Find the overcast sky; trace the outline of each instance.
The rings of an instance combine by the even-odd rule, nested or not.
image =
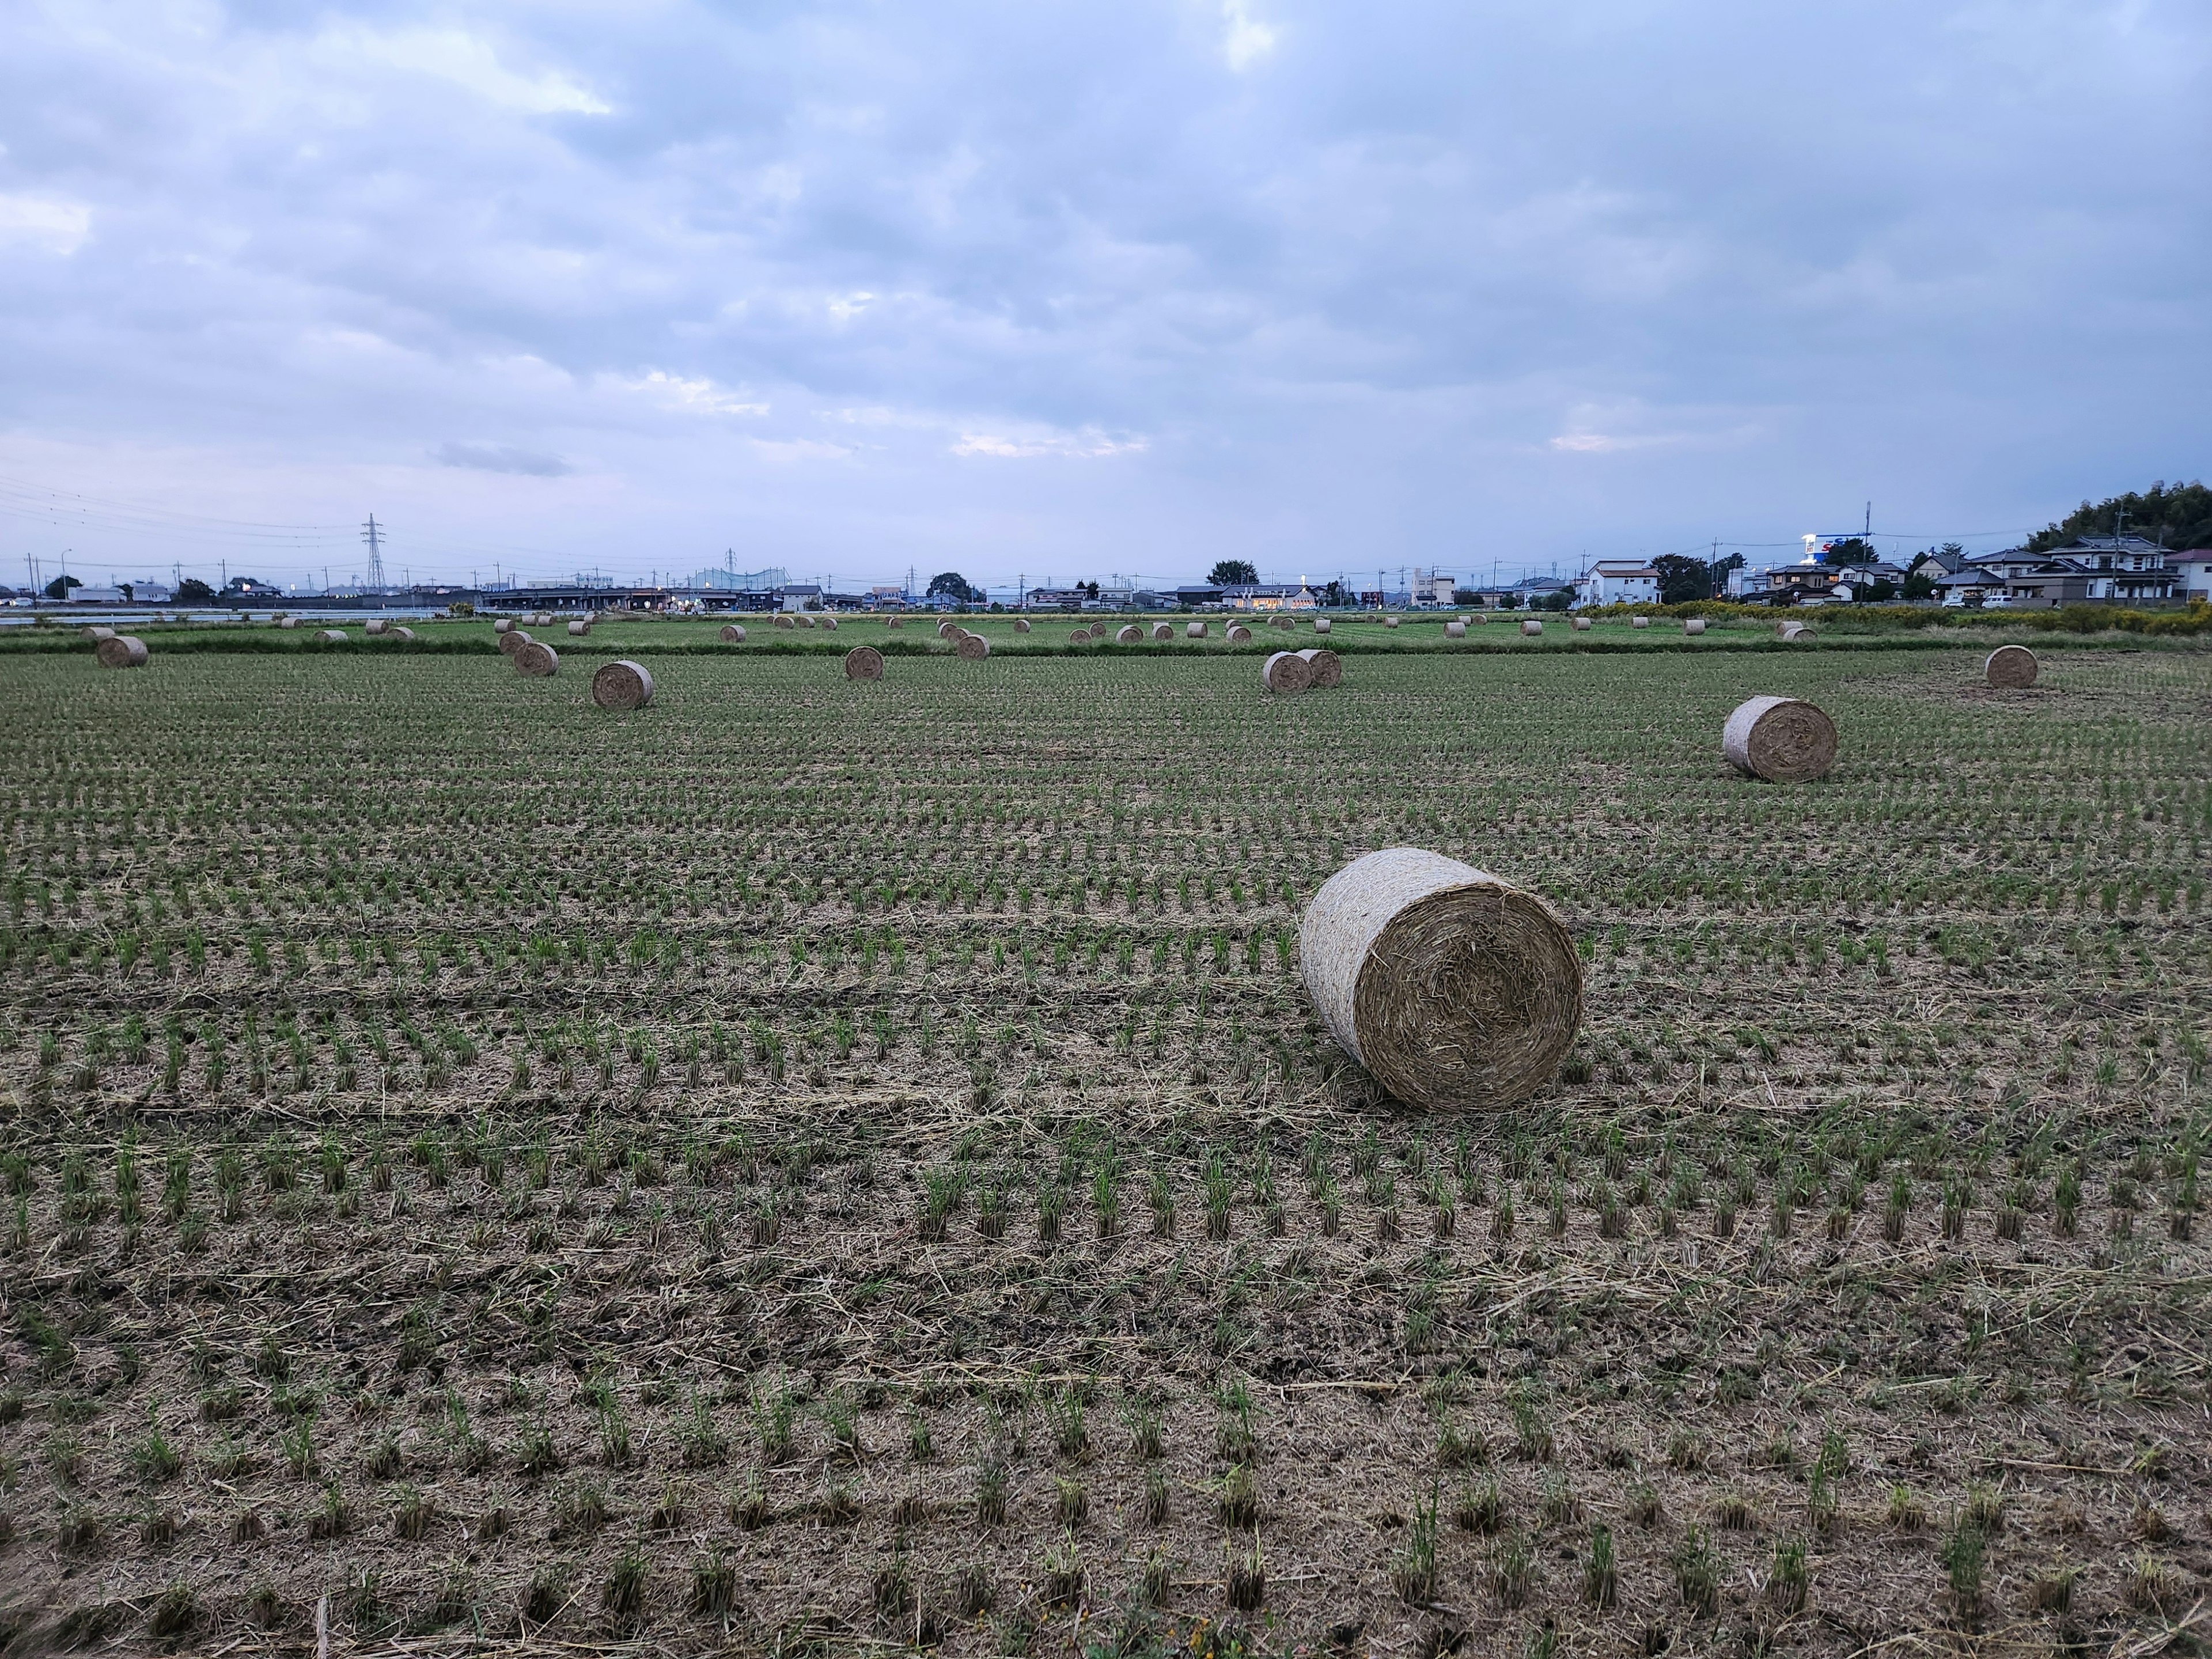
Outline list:
[[[1224,556],[1288,579],[1426,567],[1485,577],[1732,541],[1765,562],[1801,535],[1857,527],[1996,547],[2092,496],[2202,475],[2212,421],[2212,9],[2201,0],[1874,0],[1813,6],[1689,0],[1111,0],[1113,3],[296,5],[0,1],[0,577],[21,586],[27,555],[89,576],[220,568],[290,582],[360,570],[359,521],[388,522],[392,576],[684,573],[714,563],[864,582],[956,568],[975,580],[1195,576]]]

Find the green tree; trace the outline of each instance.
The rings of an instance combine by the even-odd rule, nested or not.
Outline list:
[[[2177,550],[2212,546],[2212,490],[2199,481],[2169,487],[2160,480],[2146,491],[2114,496],[2094,505],[2085,499],[2072,514],[2028,538],[2026,551],[2041,552],[2084,536],[2110,537],[2123,532],[2141,536]]]
[[[215,589],[200,578],[184,578],[177,588],[176,598],[181,604],[212,604],[217,598]]]
[[[1821,562],[1830,565],[1850,565],[1868,563],[1875,561],[1879,556],[1871,544],[1862,538],[1846,538],[1828,545],[1822,552]]]
[[[986,597],[982,591],[973,586],[958,572],[946,571],[938,574],[932,579],[926,591],[926,597],[945,596],[962,603],[979,603]]]
[[[59,600],[66,599],[69,590],[84,586],[80,579],[71,575],[63,574],[57,577],[46,585],[43,591],[46,598]]]
[[[1683,555],[1664,555],[1651,561],[1658,577],[1659,600],[1664,604],[1679,604],[1710,599],[1712,596],[1712,568],[1706,561]]]
[[[1208,574],[1208,585],[1221,586],[1256,585],[1258,580],[1256,569],[1252,562],[1238,559],[1224,559],[1216,562]]]

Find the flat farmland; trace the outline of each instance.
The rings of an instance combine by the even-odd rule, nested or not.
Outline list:
[[[1251,651],[1030,650],[1001,623],[988,662],[894,654],[880,684],[846,683],[836,653],[887,634],[852,623],[800,650],[710,652],[707,625],[604,624],[546,681],[447,650],[162,651],[131,672],[76,654],[0,653],[0,1632],[19,1649],[294,1650],[378,1650],[1325,1654],[2197,1650],[2212,1588],[2212,1261],[2197,1213],[2211,1011],[2212,657],[2189,648],[2054,647],[2033,690],[1990,691],[1970,648],[1553,650],[1450,653],[1358,634],[1340,690],[1265,698]],[[1322,1031],[1297,979],[1297,921],[1320,883],[1362,851],[1431,847],[1546,895],[1573,927],[1588,977],[1584,1027],[1554,1084],[1518,1113],[1440,1118],[1384,1100]],[[1730,774],[1718,751],[1728,710],[1765,690],[1816,700],[1843,732],[1829,779],[1781,789]],[[653,668],[656,700],[633,715],[593,708],[588,672],[619,647]]]

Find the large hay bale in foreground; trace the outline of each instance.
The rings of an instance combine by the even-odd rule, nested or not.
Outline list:
[[[527,632],[519,629],[514,629],[499,636],[497,643],[501,653],[511,658],[525,646],[532,641],[532,636]]]
[[[1686,635],[1699,635],[1706,632],[1706,621],[1701,617],[1692,617],[1686,620],[1683,624],[1683,631]]]
[[[600,708],[631,712],[649,705],[654,693],[654,683],[649,672],[643,665],[629,659],[617,659],[602,665],[593,675],[590,688],[593,702]]]
[[[1172,639],[1172,628],[1164,621],[1154,625],[1152,630],[1152,637],[1155,641],[1164,642]]]
[[[1825,775],[1832,764],[1838,748],[1838,733],[1831,719],[1816,706],[1802,699],[1762,695],[1749,699],[1732,712],[1723,729],[1723,748],[1729,760],[1743,772],[1773,783],[1811,781]]]
[[[1478,869],[1426,850],[1399,847],[1369,854],[1337,872],[1315,896],[1300,926],[1301,972],[1309,994],[1337,1042],[1396,1097],[1427,1109],[1505,1108],[1523,1102],[1550,1079],[1578,1030],[1583,998],[1581,965],[1567,927],[1543,901]]]
[[[1638,615],[1631,618],[1631,628],[1640,629],[1648,628],[1650,624],[1650,618],[1645,616]]]
[[[1332,620],[1325,616],[1314,619],[1314,631],[1322,635],[1328,635],[1331,630]]]
[[[1205,620],[1194,620],[1186,624],[1185,634],[1188,638],[1199,639],[1206,637],[1209,630],[1209,624]]]
[[[1987,657],[1984,665],[1985,681],[1990,686],[2003,689],[2026,689],[2035,684],[2039,674],[2039,660],[2030,648],[2015,644],[2008,644],[1998,647]]]
[[[978,634],[963,631],[957,643],[956,653],[962,660],[976,661],[986,659],[991,653],[988,641]]]
[[[1314,689],[1333,689],[1342,684],[1342,673],[1340,657],[1332,650],[1323,647],[1308,647],[1296,653],[1308,665],[1310,687]]]
[[[1279,652],[1271,654],[1263,662],[1261,676],[1263,689],[1271,693],[1293,694],[1304,691],[1311,684],[1311,668],[1301,654],[1295,652]]]
[[[512,659],[518,672],[526,678],[548,678],[556,673],[559,659],[554,649],[545,643],[531,640],[514,653]]]
[[[384,618],[374,618],[366,622],[363,631],[368,635],[373,637],[382,636],[387,632],[388,623]]]
[[[150,653],[143,642],[135,636],[111,634],[110,637],[97,641],[94,653],[103,667],[123,668],[144,666]]]
[[[1539,619],[1524,619],[1522,623],[1520,630],[1522,635],[1527,636],[1540,635],[1543,630],[1543,623]]]
[[[572,637],[581,637],[588,635],[592,625],[590,621],[579,619],[568,622],[566,626],[567,634]]]
[[[871,646],[859,646],[848,652],[843,659],[843,668],[847,679],[858,682],[873,683],[882,679],[884,665],[884,658],[880,651]]]
[[[1227,629],[1225,636],[1230,643],[1248,643],[1251,638],[1250,629],[1243,623],[1233,623]]]
[[[1445,637],[1454,639],[1465,637],[1467,628],[1466,622],[1457,619],[1453,619],[1445,623],[1443,630]]]
[[[747,632],[743,625],[733,623],[723,625],[720,631],[720,639],[726,643],[742,643],[747,639]]]

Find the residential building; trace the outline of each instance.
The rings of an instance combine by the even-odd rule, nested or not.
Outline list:
[[[1939,582],[1966,568],[1969,562],[1966,555],[1931,549],[1914,558],[1908,567],[1908,574],[1924,577],[1933,582]]]
[[[2124,535],[2107,538],[2079,538],[2066,545],[2036,554],[2017,548],[1977,558],[1968,568],[1936,584],[1946,605],[2000,605],[2013,608],[2041,608],[2067,605],[2164,603],[2172,599],[2184,580],[2172,562],[2178,556],[2145,538]]]
[[[1273,584],[1234,584],[1221,588],[1219,602],[1231,609],[1264,611],[1315,609],[1319,602],[1312,591],[1304,582],[1296,585]]]
[[[2175,597],[2194,603],[2212,602],[2212,549],[2198,549],[2172,554],[2170,558],[2175,578]]]
[[[1049,610],[1080,610],[1093,603],[1090,591],[1083,586],[1063,588],[1038,587],[1030,590],[1023,601],[1026,607]]]
[[[1617,560],[1595,562],[1574,581],[1577,605],[1594,606],[1618,604],[1656,603],[1659,598],[1658,574],[1654,567],[1640,560]]]
[[[825,604],[823,587],[817,584],[785,584],[779,592],[777,609],[787,611],[822,610]]]

